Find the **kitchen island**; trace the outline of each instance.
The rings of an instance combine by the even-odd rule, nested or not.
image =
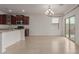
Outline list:
[[[22,40],[25,40],[24,30],[25,31],[24,29],[8,29],[6,30],[0,30],[0,53],[6,52],[6,48]]]

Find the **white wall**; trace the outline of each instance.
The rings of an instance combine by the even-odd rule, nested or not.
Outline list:
[[[30,29],[29,34],[32,35],[61,35],[62,34],[61,31],[62,33],[61,27],[62,29],[62,25],[60,24],[59,25],[59,29],[57,25],[51,23],[52,20],[50,19],[52,18],[45,15],[28,15],[30,16],[30,20],[29,29]],[[62,17],[60,17],[60,23],[61,21]]]
[[[76,19],[75,23],[76,21],[75,26],[75,39],[76,43],[78,43],[79,45],[79,6],[78,8],[69,13],[64,16],[63,20],[63,24],[64,26],[64,22],[66,18],[71,16],[75,15]],[[65,28],[63,25],[63,36],[65,32],[65,30],[64,32]]]

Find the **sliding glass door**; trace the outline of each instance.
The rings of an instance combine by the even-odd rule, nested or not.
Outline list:
[[[75,40],[74,36],[75,38],[75,17],[73,16],[74,17],[70,17],[70,29],[69,27],[70,31],[70,39],[74,41],[75,41],[74,38]]]
[[[75,37],[74,39],[75,35],[75,17],[73,16],[68,18],[67,18],[65,22],[65,36],[70,39],[74,41],[75,41]]]

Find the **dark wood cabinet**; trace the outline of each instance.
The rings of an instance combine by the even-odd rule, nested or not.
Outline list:
[[[29,16],[24,16],[23,20],[24,24],[29,25]]]
[[[24,15],[16,15],[16,20],[19,21],[23,20]]]
[[[19,15],[16,15],[16,20],[19,21],[21,20]]]
[[[2,24],[2,16],[0,14],[0,24]]]
[[[29,16],[19,15],[14,16],[12,15],[0,15],[0,24],[12,24],[16,25],[18,21],[19,22],[22,22],[21,25],[29,25]],[[20,25],[20,24],[19,23],[19,25]]]
[[[8,16],[4,15],[0,15],[0,24],[6,24],[7,22],[6,16],[7,17]]]
[[[2,24],[6,24],[7,22],[6,16],[7,17],[8,16],[4,15],[2,17]]]
[[[16,21],[20,21],[18,22],[22,21],[22,24],[25,25],[29,25],[29,16],[20,15],[16,15]]]
[[[16,18],[12,15],[0,15],[0,24],[16,24]]]
[[[11,24],[16,24],[16,17],[15,16],[11,16]]]

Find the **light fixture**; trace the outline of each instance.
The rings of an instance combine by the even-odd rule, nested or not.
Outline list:
[[[48,17],[52,17],[54,15],[54,11],[52,9],[50,5],[49,5],[47,10],[45,11],[45,15],[50,16]]]
[[[25,12],[25,10],[22,10],[22,12]]]
[[[9,11],[10,12],[12,12],[11,8]]]

